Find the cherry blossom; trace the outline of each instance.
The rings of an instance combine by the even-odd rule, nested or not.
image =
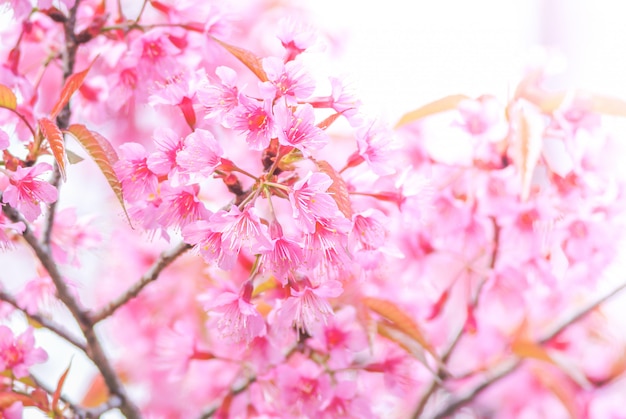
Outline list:
[[[18,336],[14,335],[11,329],[4,325],[0,325],[0,370],[10,370],[17,379],[28,375],[28,368],[32,365],[43,362],[49,357],[43,349],[35,347],[35,341],[32,328],[29,328]]]

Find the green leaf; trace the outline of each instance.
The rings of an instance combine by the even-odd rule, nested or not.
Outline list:
[[[44,136],[48,141],[52,152],[58,165],[63,181],[66,181],[65,163],[66,159],[64,139],[63,134],[54,122],[47,118],[41,118],[39,121],[39,126]]]
[[[231,45],[218,39],[214,38],[213,39],[228,51],[236,58],[252,71],[256,75],[259,80],[263,82],[268,81],[267,76],[262,66],[261,59],[253,53],[245,49]]]
[[[66,131],[73,135],[98,166],[101,172],[102,172],[121,205],[130,224],[130,218],[127,212],[124,202],[121,184],[112,166],[119,160],[117,154],[112,146],[106,138],[96,132],[91,131],[81,124],[73,124]]]
[[[0,84],[0,107],[12,110],[16,110],[17,106],[17,99],[15,95],[12,90],[8,87],[4,85]]]
[[[353,212],[350,198],[347,186],[345,181],[340,174],[336,172],[334,168],[326,161],[316,161],[316,165],[320,171],[328,175],[332,179],[333,183],[328,189],[329,192],[337,204],[339,209],[348,219],[352,219]]]
[[[83,83],[95,60],[84,70],[80,72],[72,74],[67,79],[62,89],[60,97],[56,104],[53,107],[50,114],[50,119],[56,118],[62,109],[68,104],[71,97],[80,87]]]
[[[436,100],[403,115],[394,127],[398,128],[407,124],[411,123],[428,116],[456,109],[459,103],[470,98],[466,96],[458,94],[459,95],[452,95]]]

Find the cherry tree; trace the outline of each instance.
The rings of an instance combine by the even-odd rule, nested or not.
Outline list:
[[[291,417],[449,417],[461,412],[469,417],[619,417],[626,359],[618,315],[606,302],[626,286],[617,273],[626,224],[620,117],[626,116],[626,102],[582,91],[547,91],[543,68],[529,68],[511,97],[451,95],[408,112],[393,125],[366,113],[348,79],[325,73],[310,56],[333,53],[338,41],[314,28],[305,11],[292,4],[261,1],[235,5],[214,1],[4,0],[1,5],[13,17],[2,33],[0,80],[0,244],[3,269],[0,273],[0,410],[4,418],[20,418],[27,407],[54,417],[97,417],[115,410],[126,418]],[[38,342],[45,330],[74,349],[75,357],[89,363],[89,372],[66,364],[55,377],[42,376],[38,364],[55,362],[53,348]],[[65,380],[82,373],[89,380],[78,398],[64,391]]]

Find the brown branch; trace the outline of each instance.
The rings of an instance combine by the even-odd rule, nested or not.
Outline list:
[[[27,317],[32,319],[39,324],[57,335],[83,352],[86,353],[87,350],[84,342],[79,341],[77,338],[73,337],[71,333],[66,330],[60,325],[58,325],[51,320],[46,318],[41,315],[36,313],[32,314],[27,313],[25,309],[19,306],[15,298],[4,291],[0,290],[0,300],[4,301],[23,313]]]
[[[505,377],[519,367],[522,362],[517,359],[509,359],[496,366],[493,370],[487,373],[487,378],[479,384],[461,396],[453,400],[449,403],[441,410],[432,416],[433,419],[442,419],[450,417],[457,410],[473,400],[484,390],[496,382]]]
[[[522,363],[521,359],[515,357],[506,360],[494,367],[491,372],[486,372],[486,378],[479,384],[461,396],[454,399],[432,417],[436,419],[446,418],[453,414],[455,411],[474,400],[479,394],[493,384],[517,369]],[[568,327],[584,317],[596,308],[626,288],[626,280],[614,289],[598,298],[583,308],[566,317],[551,330],[538,340],[542,345],[552,339]]]
[[[420,398],[412,416],[413,419],[417,419],[422,415],[427,403],[432,395],[440,386],[445,376],[446,372],[440,368],[436,376],[430,383]],[[500,228],[497,223],[495,217],[491,217],[494,229],[493,246],[492,252],[488,269],[493,270],[497,260],[499,249]],[[461,326],[448,346],[443,352],[441,357],[441,361],[444,365],[448,362],[463,334],[464,329],[464,325]],[[482,290],[488,278],[484,278],[478,286],[471,303],[475,309],[478,305]]]
[[[18,211],[8,205],[4,205],[2,209],[6,216],[14,222],[24,222],[26,227],[22,235],[24,239],[32,249],[54,283],[59,300],[67,307],[78,324],[87,341],[86,352],[89,357],[94,363],[102,375],[111,394],[117,394],[123,402],[119,408],[128,419],[140,418],[138,408],[129,400],[121,383],[114,369],[106,355],[98,339],[88,314],[79,304],[70,291],[48,249],[39,242],[31,229]]]
[[[185,252],[192,247],[189,244],[182,242],[173,248],[162,253],[160,256],[142,277],[124,293],[116,299],[112,301],[98,312],[91,315],[91,321],[94,325],[112,315],[118,309],[140,293],[148,284],[156,280],[164,269]]]

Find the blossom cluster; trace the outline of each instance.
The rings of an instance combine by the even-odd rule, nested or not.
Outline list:
[[[447,417],[463,409],[470,417],[606,417],[621,412],[615,402],[625,368],[622,342],[611,319],[589,295],[605,286],[605,275],[619,258],[619,245],[626,223],[620,161],[606,157],[623,150],[618,136],[603,124],[625,114],[623,101],[585,92],[547,92],[541,68],[528,71],[507,103],[492,96],[449,96],[405,114],[393,127],[365,113],[348,79],[320,73],[310,56],[323,48],[325,36],[312,30],[297,7],[256,1],[236,9],[220,2],[162,1],[39,0],[2,2],[13,14],[12,24],[4,30],[0,72],[0,247],[25,277],[20,285],[0,272],[0,319],[11,325],[23,320],[53,332],[91,360],[97,372],[77,398],[63,396],[62,387],[71,367],[54,380],[56,389],[36,380],[29,368],[46,360],[47,354],[35,345],[32,327],[19,336],[6,325],[0,330],[0,412],[7,417],[21,417],[23,407],[35,407],[52,416],[92,417],[117,408],[127,418],[260,417]],[[122,357],[106,352],[95,329],[117,344]],[[107,201],[100,209],[89,205],[91,189]],[[72,187],[79,190],[78,206],[63,201]],[[58,324],[61,313],[74,319],[72,325]]]

